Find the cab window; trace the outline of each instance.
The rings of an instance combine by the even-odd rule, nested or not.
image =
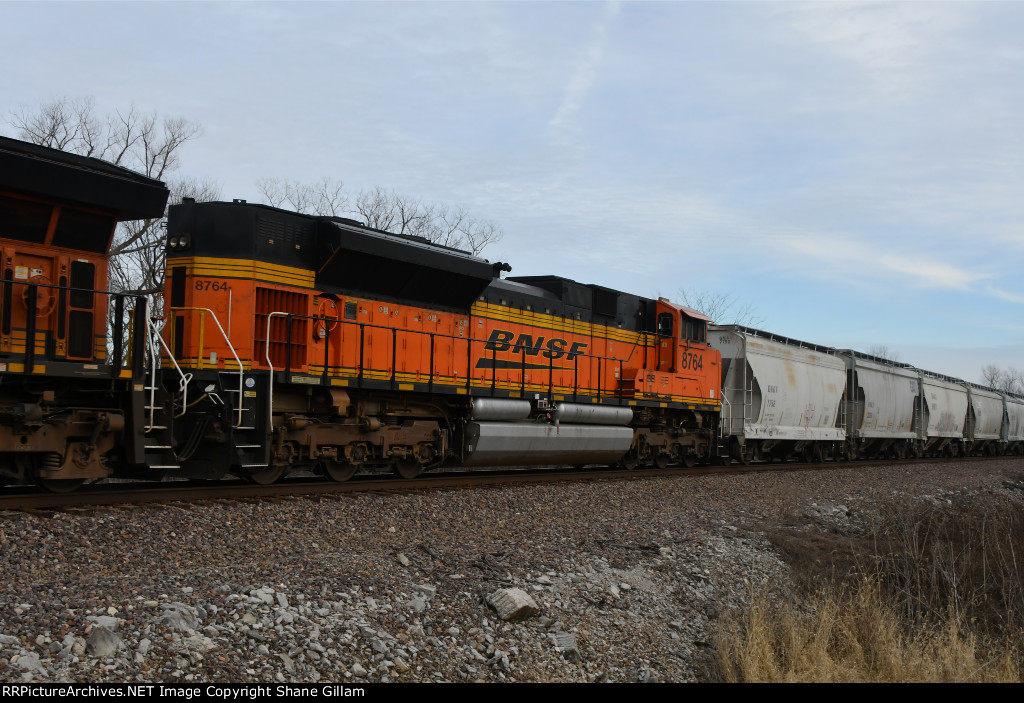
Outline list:
[[[673,317],[671,313],[662,313],[658,315],[657,333],[660,337],[669,337],[673,336]]]
[[[684,324],[685,330],[682,335],[684,339],[695,342],[702,343],[706,341],[706,322],[702,320],[698,320],[689,318],[684,318]]]

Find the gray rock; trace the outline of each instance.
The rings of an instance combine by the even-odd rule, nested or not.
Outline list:
[[[540,613],[540,608],[530,595],[518,588],[510,588],[506,589],[500,589],[488,595],[486,601],[500,619],[511,622],[520,621],[530,618]]]
[[[419,593],[427,600],[431,599],[437,594],[437,589],[435,586],[428,584],[416,584],[412,586],[412,590]]]
[[[276,593],[276,599],[279,607],[284,608],[289,608],[289,603],[288,599],[286,595],[282,593]]]
[[[582,659],[575,636],[569,633],[561,632],[556,632],[549,635],[557,651],[562,654],[567,661],[574,662],[578,662]]]
[[[542,575],[535,580],[538,585],[545,586],[550,586],[554,584],[551,578],[545,575]]]
[[[86,619],[95,623],[97,626],[104,627],[113,631],[117,629],[121,621],[117,617],[109,616],[88,616]]]
[[[147,638],[142,638],[144,639],[140,640],[136,648],[137,652],[143,656],[147,655],[149,651],[152,644],[151,640]]]
[[[410,566],[411,562],[406,555],[399,553],[396,558],[401,565],[406,567]]]
[[[286,671],[290,674],[296,674],[296,667],[294,662],[292,658],[285,654],[280,653],[276,655],[281,659]]]
[[[86,653],[94,657],[103,658],[114,656],[117,652],[121,644],[121,639],[116,633],[104,627],[95,627],[87,638]]]
[[[30,672],[45,672],[39,657],[36,653],[31,652],[21,655],[18,659],[17,664],[23,671]]]
[[[360,677],[364,677],[367,675],[367,671],[357,662],[351,666],[351,673],[355,676]]]
[[[421,597],[416,597],[407,602],[407,606],[413,610],[417,613],[422,613],[427,609],[427,604],[425,599]]]
[[[17,637],[9,635],[0,635],[0,645],[13,645],[21,643]]]
[[[185,604],[179,603],[172,603],[165,606],[162,620],[166,626],[173,630],[184,632],[188,634],[195,634],[200,625],[199,620],[191,608]]]

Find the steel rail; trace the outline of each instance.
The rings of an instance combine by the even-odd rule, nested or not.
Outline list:
[[[765,463],[746,465],[656,468],[631,470],[615,469],[592,470],[524,469],[513,471],[466,471],[423,476],[412,480],[385,476],[369,476],[345,482],[325,481],[317,477],[303,477],[263,486],[237,480],[206,482],[145,482],[96,484],[68,494],[42,493],[31,487],[0,489],[0,511],[24,511],[110,505],[136,505],[152,503],[185,503],[215,500],[298,498],[365,493],[412,493],[431,490],[524,485],[560,482],[615,481],[717,475],[736,475],[771,472],[797,472],[831,470],[855,470],[865,468],[907,466],[954,461],[982,461],[1020,458],[1016,457],[959,457],[961,458],[917,459],[900,462],[884,461],[805,463]]]

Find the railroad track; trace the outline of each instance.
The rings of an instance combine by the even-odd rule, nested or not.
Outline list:
[[[316,496],[329,497],[351,494],[392,494],[463,488],[588,481],[617,481],[703,475],[835,469],[848,470],[882,465],[902,466],[953,461],[984,461],[983,456],[953,459],[917,459],[898,462],[878,460],[848,462],[802,463],[762,463],[746,465],[658,468],[628,470],[616,469],[524,469],[513,471],[468,471],[433,474],[412,480],[383,475],[369,476],[344,482],[325,481],[319,477],[297,478],[265,486],[255,485],[241,480],[102,483],[86,486],[70,494],[45,493],[31,488],[0,488],[0,511],[25,511],[111,505],[134,505],[154,503],[189,503],[207,501],[257,500]]]

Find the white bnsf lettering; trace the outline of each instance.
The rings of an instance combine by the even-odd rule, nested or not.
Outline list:
[[[516,354],[524,354],[530,356],[542,356],[548,359],[558,359],[565,358],[570,361],[583,354],[588,344],[583,342],[574,342],[570,345],[566,339],[553,338],[547,339],[543,336],[534,337],[527,334],[520,334],[517,338],[513,332],[495,329],[491,333],[484,349],[491,351],[501,352],[510,351]]]

